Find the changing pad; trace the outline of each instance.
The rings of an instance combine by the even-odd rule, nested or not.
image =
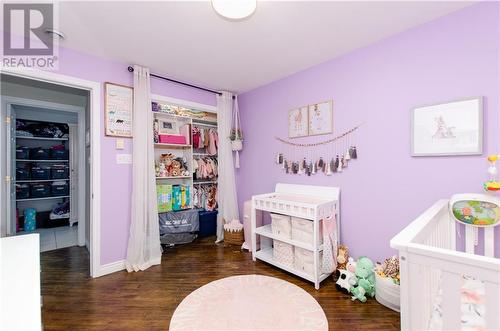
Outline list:
[[[483,282],[469,277],[464,276],[461,291],[461,331],[484,331],[486,325],[484,315],[485,317],[485,287]],[[440,287],[436,301],[434,305],[429,325],[429,330],[435,331],[442,330],[443,326],[442,312],[442,308],[441,304],[443,299],[442,289]]]

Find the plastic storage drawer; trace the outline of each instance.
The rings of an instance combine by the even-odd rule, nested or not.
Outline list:
[[[60,149],[50,149],[50,157],[51,159],[62,160],[68,160],[69,156],[68,150],[64,149],[58,150]]]
[[[31,198],[42,198],[49,197],[50,195],[50,185],[46,184],[40,184],[36,183],[38,184],[31,184],[30,193],[31,191]]]
[[[22,167],[17,167],[16,170],[16,180],[29,180],[30,178],[30,171],[28,168]]]
[[[29,150],[31,150],[27,147],[19,146],[16,149],[16,159],[29,159]]]
[[[41,148],[42,147],[39,147],[35,148],[31,148],[30,151],[30,159],[35,160],[44,160],[49,159],[49,149]]]
[[[65,181],[61,181],[57,182],[53,182],[51,186],[51,192],[52,196],[65,196],[69,195],[69,186],[67,182]]]
[[[37,180],[48,180],[50,176],[50,169],[49,167],[45,167],[33,166],[31,169],[31,178]]]
[[[200,211],[199,214],[199,237],[202,238],[216,235],[217,219],[217,211]]]
[[[21,184],[16,184],[16,199],[26,199],[30,197],[30,188],[29,184],[23,183]]]
[[[51,172],[51,179],[68,179],[69,177],[69,166],[64,164],[53,164],[51,167],[50,174]]]

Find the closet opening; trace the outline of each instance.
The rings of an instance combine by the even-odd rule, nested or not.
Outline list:
[[[90,133],[89,91],[25,78],[1,74],[2,113],[1,156],[3,186],[1,204],[1,236],[14,236],[32,233],[38,233],[40,237],[40,253],[79,245],[90,253],[90,204]]]

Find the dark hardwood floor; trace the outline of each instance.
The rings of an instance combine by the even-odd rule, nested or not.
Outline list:
[[[336,290],[332,279],[325,280],[318,292],[310,283],[262,262],[253,263],[250,252],[242,252],[236,247],[228,247],[213,244],[214,238],[206,238],[195,243],[167,250],[163,255],[162,265],[153,267],[144,272],[128,273],[124,271],[95,279],[89,278],[89,259],[85,248],[74,247],[48,252],[41,254],[43,307],[42,312],[44,330],[168,330],[170,319],[177,306],[190,292],[211,281],[234,275],[259,274],[277,277],[295,284],[306,290],[320,303],[328,319],[330,330],[399,330],[399,314],[380,305],[372,298],[366,303],[352,302],[349,296]]]

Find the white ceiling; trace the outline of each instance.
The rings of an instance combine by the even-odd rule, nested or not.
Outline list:
[[[136,63],[150,67],[153,73],[215,89],[225,89],[237,92],[244,92],[322,62],[375,42],[389,36],[467,6],[473,2],[420,1],[380,2],[376,1],[354,2],[297,2],[259,1],[257,11],[247,20],[236,22],[227,21],[214,12],[209,1],[189,2],[146,2],[142,1],[94,2],[60,2],[60,28],[68,37],[61,45],[106,58],[132,64]]]

